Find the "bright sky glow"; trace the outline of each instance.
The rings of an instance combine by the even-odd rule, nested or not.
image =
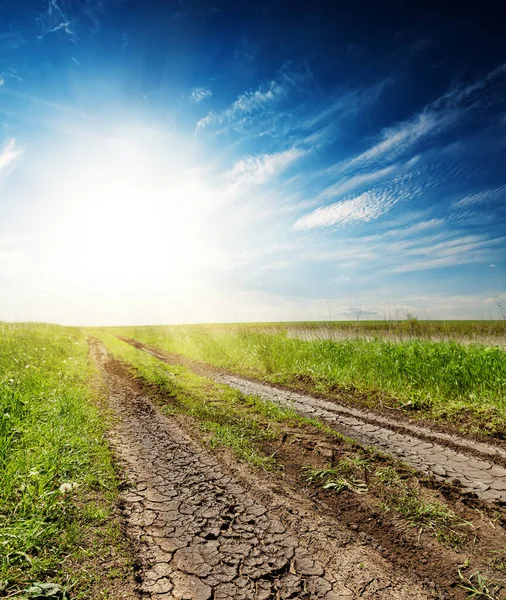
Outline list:
[[[457,21],[445,21],[434,4],[398,15],[394,3],[364,12],[322,1],[313,6],[277,0],[237,3],[217,0],[211,9],[206,1],[142,2],[55,0],[49,2],[24,0],[8,6],[0,38],[0,319],[35,320],[82,324],[109,324],[346,318],[359,303],[366,318],[413,312],[423,318],[488,318],[497,316],[496,299],[506,296],[506,114],[506,53],[498,18],[462,12]]]

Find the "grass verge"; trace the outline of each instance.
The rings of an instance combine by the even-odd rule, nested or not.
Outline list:
[[[117,480],[105,438],[105,425],[94,399],[90,385],[91,371],[88,363],[86,338],[77,330],[53,326],[0,324],[0,597],[32,597],[117,598],[118,581],[130,578],[128,550],[114,515]],[[109,565],[106,574],[103,563]],[[125,598],[135,597],[126,593]]]

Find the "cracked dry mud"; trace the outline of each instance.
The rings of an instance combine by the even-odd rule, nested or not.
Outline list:
[[[190,439],[176,422],[158,411],[121,364],[109,358],[103,346],[93,342],[92,355],[101,367],[108,390],[110,406],[118,418],[112,433],[113,446],[129,480],[129,490],[123,494],[128,533],[138,544],[141,567],[141,597],[146,598],[201,600],[252,599],[316,599],[375,598],[379,599],[430,598],[420,584],[409,577],[395,573],[395,568],[375,550],[366,546],[334,519],[320,517],[285,496],[267,507],[257,500],[254,491],[262,482],[252,479],[250,488],[246,489],[209,453]]]
[[[482,500],[506,504],[506,468],[499,463],[505,463],[506,453],[503,449],[411,424],[402,423],[361,410],[338,404],[334,402],[279,388],[233,375],[221,373],[209,368],[204,374],[218,382],[240,391],[245,394],[257,396],[294,409],[301,415],[312,418],[317,417],[338,431],[351,437],[363,444],[371,446],[390,454],[421,471],[444,481],[459,481],[464,491],[477,494]],[[169,358],[163,352],[134,340],[122,339],[164,361],[186,364],[200,372],[206,371],[206,366],[173,354]]]
[[[376,417],[376,422],[372,423],[365,420],[363,411],[337,406],[332,402],[273,387],[232,376],[218,376],[216,380],[249,395],[255,395],[283,405],[293,407],[298,413],[308,417],[318,417],[336,429],[352,437],[362,443],[382,450],[400,459],[422,472],[434,475],[438,479],[451,481],[457,479],[466,491],[475,493],[482,499],[506,504],[506,469],[490,460],[476,457],[440,444],[427,438],[427,434],[436,439],[455,438],[446,434],[430,432],[421,427],[411,426],[410,430],[425,437],[418,437],[401,433],[388,427],[389,420]],[[493,449],[487,445],[465,441],[467,447],[473,449],[475,453],[482,453],[489,456],[501,455],[501,449]],[[457,440],[455,445],[463,448],[463,440]]]

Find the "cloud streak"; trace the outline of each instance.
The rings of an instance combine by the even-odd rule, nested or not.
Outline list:
[[[232,122],[244,115],[248,115],[261,109],[266,105],[275,102],[284,96],[286,92],[285,88],[278,82],[273,80],[266,86],[253,91],[247,92],[239,96],[229,107],[218,113],[209,112],[208,115],[197,122],[196,130],[201,130],[207,127],[220,126],[227,122]]]
[[[191,93],[190,98],[190,102],[193,104],[197,104],[208,98],[212,97],[212,93],[210,89],[199,87],[201,88],[194,88]]]
[[[453,89],[426,106],[421,112],[391,127],[386,128],[380,133],[378,141],[368,149],[355,157],[337,166],[336,172],[348,172],[365,165],[380,161],[387,162],[394,160],[413,149],[419,141],[444,131],[466,118],[468,114],[477,109],[483,103],[489,104],[502,103],[502,95],[493,90],[486,91],[492,83],[506,74],[506,63],[489,72],[481,79],[466,86]],[[475,95],[474,102],[470,101]]]
[[[454,208],[459,208],[472,206],[489,202],[494,202],[501,201],[506,198],[506,184],[500,186],[468,195],[453,203]]]
[[[271,154],[266,153],[255,156],[247,156],[236,161],[232,169],[226,174],[226,179],[230,180],[231,186],[229,192],[245,188],[263,184],[279,175],[289,167],[293,163],[305,155],[307,151],[294,147],[285,151]]]
[[[21,154],[21,152],[16,146],[16,139],[10,139],[6,144],[3,149],[0,150],[0,173],[6,169],[14,164]]]
[[[294,230],[307,230],[335,226],[342,226],[362,222],[367,222],[378,218],[389,210],[391,206],[396,203],[396,198],[384,194],[379,194],[372,192],[366,192],[354,198],[335,203],[325,207],[321,207],[297,220],[294,226]]]

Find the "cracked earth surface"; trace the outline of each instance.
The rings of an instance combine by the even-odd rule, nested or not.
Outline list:
[[[130,537],[138,541],[141,564],[141,594],[143,598],[202,600],[249,599],[315,599],[376,598],[381,599],[430,598],[421,585],[407,576],[399,575],[391,564],[373,549],[364,545],[349,531],[332,518],[322,519],[291,499],[291,504],[285,499],[268,506],[257,500],[254,490],[261,482],[253,479],[249,488],[240,483],[216,458],[190,439],[176,422],[158,411],[121,364],[109,358],[103,346],[93,342],[90,352],[101,368],[108,389],[110,406],[118,418],[112,433],[112,443],[129,479],[129,489],[123,493],[124,512]]]
[[[248,395],[253,395],[295,409],[299,414],[311,418],[318,418],[340,432],[353,438],[363,444],[377,448],[438,479],[452,482],[457,480],[465,491],[477,494],[482,500],[506,504],[506,468],[499,463],[504,463],[506,453],[503,449],[415,425],[400,423],[365,411],[338,404],[334,401],[325,400],[232,375],[209,370],[206,375],[219,383],[227,385]],[[168,357],[162,352],[136,341],[122,339],[166,362],[174,362],[179,357]],[[192,367],[191,362],[180,356],[179,361]]]
[[[457,479],[465,491],[476,493],[482,499],[506,504],[506,469],[489,460],[460,452],[431,440],[401,433],[381,424],[379,417],[374,424],[364,420],[362,411],[336,406],[335,403],[231,376],[218,376],[216,380],[249,395],[255,395],[283,405],[293,407],[298,413],[308,417],[318,417],[339,431],[352,437],[361,443],[372,446],[398,458],[422,472],[433,475],[439,479],[452,481]],[[472,445],[488,449],[488,445],[466,442],[468,446]],[[411,430],[423,432],[425,428],[412,426]],[[435,436],[447,436],[434,432]],[[384,423],[388,419],[381,419]]]

